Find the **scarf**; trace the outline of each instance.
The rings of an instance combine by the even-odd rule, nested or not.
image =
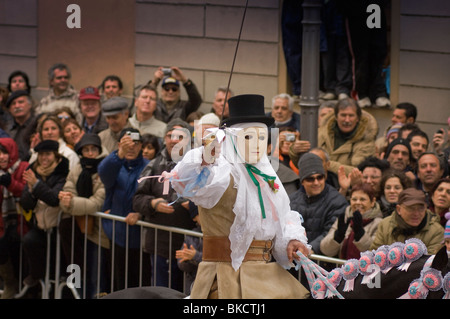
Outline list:
[[[359,126],[359,121],[358,123],[352,131],[348,133],[345,133],[341,132],[337,124],[335,121],[333,129],[334,135],[334,146],[333,150],[337,149],[355,136]]]
[[[425,216],[422,221],[418,226],[411,226],[406,223],[403,219],[396,211],[393,212],[395,220],[395,221],[397,225],[393,230],[392,232],[394,237],[401,235],[406,236],[404,237],[409,237],[416,234],[423,228],[424,228],[428,220],[429,216],[428,212],[426,212]]]
[[[61,161],[61,159],[54,161],[49,167],[45,168],[38,164],[37,160],[34,165],[35,170],[39,175],[43,181],[45,181],[47,177],[53,173],[56,167]]]
[[[97,167],[103,158],[95,159],[87,158],[83,157],[79,160],[82,168],[82,171],[77,181],[76,188],[77,192],[80,197],[88,198],[93,195],[93,190],[92,175],[97,174]]]

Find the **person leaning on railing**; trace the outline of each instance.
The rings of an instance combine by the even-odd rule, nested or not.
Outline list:
[[[27,170],[23,173],[23,177],[27,184],[24,188],[20,200],[20,204],[26,212],[32,211],[31,228],[23,239],[23,246],[29,269],[29,274],[24,280],[24,284],[31,287],[37,285],[40,279],[44,278],[46,269],[47,237],[47,231],[54,229],[57,225],[60,211],[58,194],[62,190],[69,172],[69,163],[68,159],[58,153],[59,145],[57,141],[51,140],[44,140],[37,145],[34,149],[37,153],[37,160],[29,165]],[[52,244],[55,244],[56,231],[51,231]]]

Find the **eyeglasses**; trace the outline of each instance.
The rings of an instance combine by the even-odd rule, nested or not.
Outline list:
[[[163,89],[168,92],[169,91],[177,92],[178,91],[178,87],[171,87],[165,86]]]
[[[304,178],[304,182],[305,181],[309,183],[313,183],[316,180],[320,182],[324,180],[324,175],[319,175],[317,176],[313,176]]]
[[[64,115],[58,115],[58,118],[62,120],[63,119],[67,120],[68,118],[69,120],[70,116]]]

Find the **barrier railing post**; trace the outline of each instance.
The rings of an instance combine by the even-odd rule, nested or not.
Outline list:
[[[174,244],[173,237],[176,233],[186,236],[204,237],[202,233],[184,229],[154,224],[142,221],[136,222],[141,228],[140,258],[139,275],[139,287],[142,287],[144,275],[144,271],[150,271],[152,280],[152,286],[156,286],[158,249],[158,238],[160,230],[169,232],[169,248],[168,287],[172,285],[172,274],[173,270],[172,265],[173,257],[171,252]],[[90,214],[98,219],[99,223],[97,256],[97,280],[96,287],[97,297],[101,293],[100,288],[103,273],[101,265],[106,262],[102,256],[102,223],[103,219],[109,219],[112,223],[112,237],[110,242],[111,262],[111,269],[110,280],[111,292],[113,292],[115,287],[114,279],[115,265],[115,248],[116,222],[126,222],[124,217],[97,212],[99,213]],[[51,247],[52,233],[55,229],[47,230],[47,243],[46,270],[45,279],[40,281],[43,299],[48,299],[51,288],[50,272],[51,268]],[[145,233],[143,229],[150,229],[154,229],[154,242],[153,263],[148,270],[143,267]],[[83,275],[83,292],[81,297],[77,293],[76,289],[71,291],[75,298],[92,298],[89,294],[94,292],[87,289],[88,275],[87,269],[90,265],[88,262],[87,232],[85,230],[83,264],[84,268]],[[58,299],[62,298],[61,289],[68,284],[61,281],[59,287],[61,260],[59,253],[61,245],[60,234],[56,233],[56,258],[55,281],[55,288],[58,292],[55,291],[55,298]],[[323,262],[332,263],[337,266],[345,263],[345,260],[320,255],[312,254],[309,258],[316,262]],[[125,279],[125,287],[128,287],[128,283],[129,235],[129,225],[126,226],[125,272],[125,277],[120,279]],[[74,257],[76,254],[72,251],[75,247],[71,247],[71,261],[74,262]],[[185,286],[186,274],[183,274],[183,290],[185,293]],[[74,245],[74,237],[72,237],[72,246]],[[74,227],[71,231],[74,232]]]

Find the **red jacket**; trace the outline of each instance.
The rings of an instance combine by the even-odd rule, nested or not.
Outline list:
[[[7,189],[13,197],[20,197],[24,188],[26,183],[23,179],[23,173],[28,167],[28,162],[20,161],[18,151],[18,147],[15,141],[11,138],[0,138],[0,144],[8,151],[9,157],[9,161],[7,167],[3,170],[8,172],[11,176],[11,182]],[[0,208],[3,201],[4,186],[0,185]],[[0,213],[0,236],[4,235],[3,234],[3,219]]]

